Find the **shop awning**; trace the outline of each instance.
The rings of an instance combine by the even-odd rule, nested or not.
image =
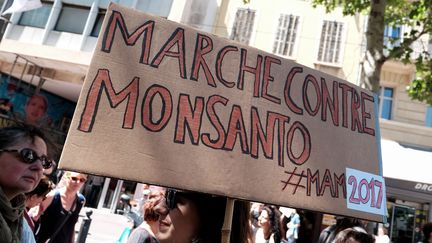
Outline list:
[[[10,75],[26,83],[31,83],[36,86],[39,84],[39,77],[31,73],[28,68],[23,72],[23,66],[28,65],[28,66],[35,65],[46,70],[48,70],[52,77],[46,76],[42,72],[42,76],[45,80],[41,88],[47,91],[55,94],[72,101],[76,102],[78,99],[84,78],[88,68],[88,66],[81,64],[71,63],[55,60],[8,52],[4,51],[0,51],[0,62],[8,63],[10,65],[0,65],[0,71],[6,75]],[[16,68],[12,71],[14,63]]]
[[[432,184],[432,151],[428,150],[416,149],[400,145],[398,142],[382,139],[381,142],[383,169],[383,173],[384,177],[408,181]]]

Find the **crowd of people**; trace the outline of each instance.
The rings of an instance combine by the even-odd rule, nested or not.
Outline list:
[[[74,172],[65,172],[56,186],[44,174],[51,173],[55,164],[49,157],[49,142],[44,134],[38,129],[29,125],[19,125],[0,129],[0,242],[51,243],[75,242],[75,227],[80,211],[85,204],[85,199],[80,190],[87,180],[87,175]],[[146,186],[143,199],[139,204],[143,219],[142,223],[136,226],[126,238],[128,243],[169,243],[173,242],[198,243],[220,243],[222,238],[227,197],[170,189],[151,190]],[[295,209],[257,203],[235,200],[234,204],[232,225],[230,233],[230,242],[259,243],[291,243],[300,242],[299,236],[303,219]],[[357,219],[338,217],[336,223],[321,232],[318,243],[375,243],[391,242],[384,227],[380,227],[377,237],[366,232],[364,222]],[[425,242],[432,242],[432,223],[424,226]]]

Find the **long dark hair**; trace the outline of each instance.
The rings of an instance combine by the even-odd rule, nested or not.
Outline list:
[[[275,242],[281,242],[281,238],[280,219],[280,213],[278,209],[275,206],[271,205],[266,205],[261,209],[267,211],[268,215],[269,215],[270,227],[271,234],[273,234],[274,243]]]
[[[333,242],[338,243],[343,243],[347,241],[347,240],[351,238],[359,242],[364,243],[375,243],[375,239],[373,235],[367,234],[365,230],[359,227],[355,227],[351,228],[348,228],[339,232],[336,236]]]
[[[342,217],[338,216],[337,218],[336,216],[336,224],[331,226],[327,231],[327,235],[323,235],[323,233],[321,233],[319,242],[328,243],[333,242],[336,237],[338,233],[348,228],[357,227],[362,227],[361,221],[359,219],[346,217]]]

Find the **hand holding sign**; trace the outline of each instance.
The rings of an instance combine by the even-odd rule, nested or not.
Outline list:
[[[347,203],[347,207],[351,209],[382,215],[385,216],[387,213],[386,207],[385,192],[385,184],[384,180],[382,176],[376,175],[349,168],[346,168],[346,173]]]

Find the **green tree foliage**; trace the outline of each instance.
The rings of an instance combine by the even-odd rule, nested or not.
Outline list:
[[[414,53],[413,47],[413,43],[428,34],[432,37],[432,0],[311,0],[314,6],[323,5],[328,12],[332,11],[337,7],[342,7],[344,15],[353,15],[360,13],[368,15],[368,24],[366,32],[366,52],[365,59],[363,63],[363,75],[365,87],[375,92],[379,91],[379,84],[380,74],[382,66],[386,60],[393,59],[399,60],[406,64],[411,64],[415,65],[417,72],[416,78],[408,88],[408,93],[412,99],[426,102],[432,106],[432,60],[431,56],[432,52],[428,48],[427,44],[423,46],[423,51],[419,53]],[[390,48],[383,46],[384,40],[384,30],[386,25],[394,27],[401,26],[408,26],[409,30],[403,35],[403,40],[400,44]],[[398,41],[389,39],[390,43]]]

